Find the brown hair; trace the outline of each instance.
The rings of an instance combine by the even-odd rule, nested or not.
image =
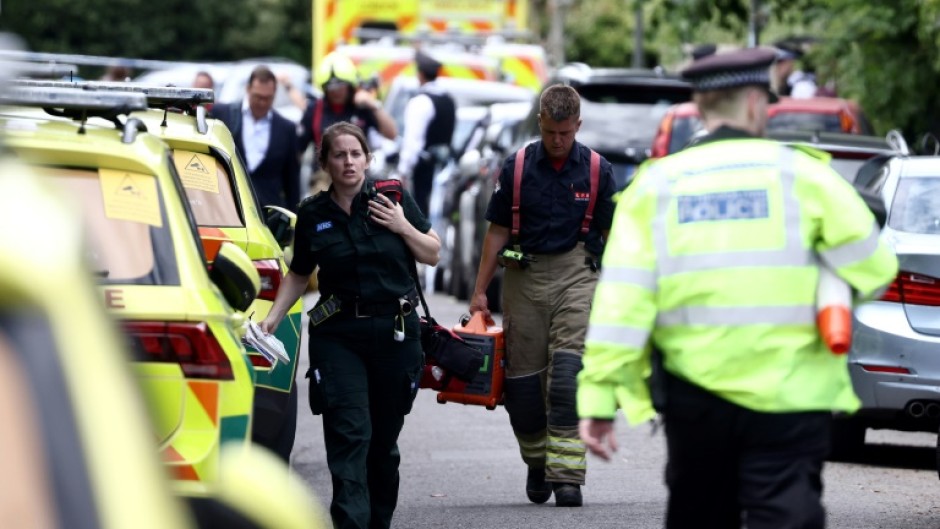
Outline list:
[[[265,84],[271,82],[277,83],[276,75],[265,65],[259,65],[253,69],[250,75],[247,86],[251,87],[252,83],[257,80],[259,82]]]
[[[580,115],[580,97],[575,89],[569,86],[561,84],[555,84],[546,88],[540,97],[539,110],[540,115],[544,118],[550,118],[555,121],[563,121],[573,117],[578,118]]]
[[[356,138],[360,144],[367,159],[371,156],[369,145],[361,128],[351,123],[345,121],[341,121],[330,126],[323,132],[318,159],[321,168],[326,166],[329,153],[336,138],[343,135],[350,135]]]

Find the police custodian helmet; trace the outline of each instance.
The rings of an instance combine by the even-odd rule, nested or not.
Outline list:
[[[750,48],[708,55],[697,60],[681,72],[682,76],[691,83],[693,90],[697,92],[704,92],[746,86],[758,86],[766,89],[772,102],[776,102],[777,96],[770,90],[771,76],[770,68],[777,55],[773,50],[761,48]]]

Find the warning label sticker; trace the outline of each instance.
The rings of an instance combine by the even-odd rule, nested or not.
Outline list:
[[[219,194],[219,186],[215,159],[208,154],[176,149],[173,153],[174,162],[184,187]]]
[[[155,176],[132,172],[102,168],[98,171],[106,217],[114,219],[118,219],[147,224],[158,227],[162,226],[156,180]]]

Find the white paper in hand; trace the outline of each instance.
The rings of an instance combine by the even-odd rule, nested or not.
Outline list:
[[[290,359],[282,342],[273,335],[266,335],[255,322],[249,319],[246,323],[247,327],[244,339],[245,343],[252,347],[264,356],[272,365],[280,361],[289,363]]]

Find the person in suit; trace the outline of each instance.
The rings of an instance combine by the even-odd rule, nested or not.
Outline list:
[[[218,103],[211,109],[210,116],[222,120],[231,131],[239,153],[245,164],[261,206],[274,205],[296,211],[300,199],[299,162],[297,155],[297,137],[295,124],[272,109],[277,86],[277,78],[267,66],[262,65],[255,68],[250,75],[245,98],[239,103],[226,104]]]

